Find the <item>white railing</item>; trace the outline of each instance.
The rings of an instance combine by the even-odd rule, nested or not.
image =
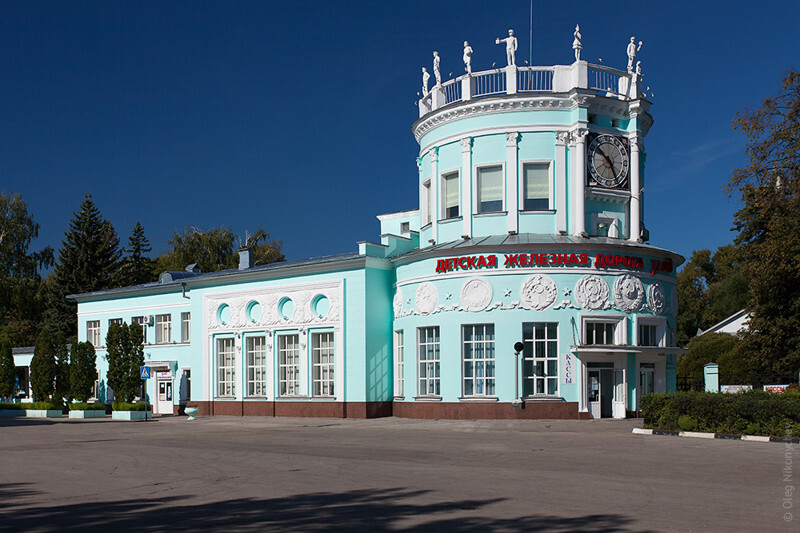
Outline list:
[[[517,86],[518,92],[553,92],[553,87],[554,69],[551,67],[520,67],[517,73]]]
[[[454,102],[460,101],[462,97],[462,87],[460,78],[456,78],[448,81],[442,84],[442,89],[444,93],[445,99],[445,105]]]
[[[589,64],[588,67],[588,88],[603,91],[610,96],[629,96],[624,94],[629,86],[630,74],[616,69],[600,65]]]
[[[496,70],[473,73],[474,85],[474,96],[477,97],[502,93],[506,93],[506,75],[503,70],[497,69]]]

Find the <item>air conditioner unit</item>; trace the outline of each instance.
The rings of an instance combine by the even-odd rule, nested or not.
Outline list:
[[[155,318],[154,320],[154,315],[150,315],[148,316],[147,317],[147,325],[149,326],[153,326],[154,324]]]

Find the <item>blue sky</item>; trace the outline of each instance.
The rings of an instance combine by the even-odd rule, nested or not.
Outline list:
[[[479,71],[504,62],[504,49],[493,41],[514,27],[520,40],[519,58],[528,60],[530,1],[375,1],[212,2],[204,1],[0,1],[0,191],[21,193],[42,230],[34,250],[49,244],[58,249],[72,214],[88,192],[125,242],[135,222],[140,219],[157,255],[177,228],[231,225],[239,235],[262,226],[282,241],[288,260],[356,250],[356,241],[378,240],[377,214],[417,208],[416,143],[411,133],[422,66],[430,66],[432,50],[441,52],[443,77],[462,72],[461,52],[464,39],[474,47],[473,68]],[[735,2],[546,2],[534,0],[533,65],[569,64],[573,61],[572,31],[579,22],[583,37],[583,59],[624,69],[629,36],[645,41],[640,53],[646,85],[651,86],[655,123],[645,141],[645,220],[653,244],[689,256],[694,249],[714,248],[732,241],[732,215],[738,204],[721,192],[733,168],[743,165],[744,138],[729,126],[742,106],[755,106],[778,90],[782,74],[798,65],[800,3],[787,1]]]

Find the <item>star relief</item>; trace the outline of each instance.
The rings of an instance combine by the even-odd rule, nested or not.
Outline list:
[[[452,294],[448,292],[445,295],[445,300],[450,300],[452,296]]]
[[[565,288],[564,291],[564,296],[569,296],[571,293],[572,292],[570,288]]]
[[[407,303],[410,304],[411,304],[411,298],[409,298],[411,297],[407,298]]]
[[[505,297],[510,297],[512,291],[508,289],[506,289],[504,293]]]

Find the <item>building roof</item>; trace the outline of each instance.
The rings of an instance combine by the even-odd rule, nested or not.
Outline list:
[[[750,317],[746,310],[743,309],[726,318],[704,331],[698,331],[697,335],[699,336],[709,333],[727,333],[735,336],[740,330],[748,328],[746,323]]]

